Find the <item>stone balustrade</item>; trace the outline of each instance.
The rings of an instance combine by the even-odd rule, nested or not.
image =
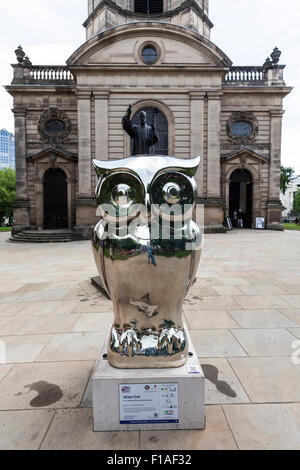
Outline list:
[[[40,83],[41,82],[47,84],[71,84],[75,83],[74,78],[68,67],[64,66],[31,66],[29,71],[29,75],[27,78],[32,82]]]
[[[265,84],[267,81],[266,68],[259,66],[232,66],[224,79],[225,84],[239,84],[243,85],[247,83],[252,84]]]

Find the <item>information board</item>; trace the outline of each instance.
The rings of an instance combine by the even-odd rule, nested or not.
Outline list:
[[[155,424],[168,423],[179,424],[179,384],[174,383],[170,384],[124,384],[119,386],[120,408],[120,424]]]
[[[265,218],[256,218],[256,229],[265,229]]]

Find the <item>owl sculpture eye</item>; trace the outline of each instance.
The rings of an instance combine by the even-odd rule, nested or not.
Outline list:
[[[194,187],[190,179],[186,176],[180,173],[166,173],[158,176],[155,180],[152,185],[152,200],[153,204],[158,205],[162,205],[166,204],[166,203],[170,205],[179,204],[182,206],[186,204],[193,204],[194,200]]]
[[[119,184],[113,189],[112,194],[112,196],[114,203],[118,205],[120,207],[129,207],[131,202],[133,201],[134,196],[134,192],[132,188],[126,184]]]
[[[171,182],[166,184],[163,188],[163,196],[166,202],[170,205],[179,203],[181,199],[181,190],[180,186],[176,183]]]
[[[102,180],[101,185],[97,188],[99,206],[103,208],[103,216],[108,216],[104,214],[111,205],[110,217],[112,214],[118,218],[127,215],[129,219],[138,216],[139,212],[139,207],[144,203],[144,192],[143,187],[138,178],[130,174],[124,173],[113,173]]]

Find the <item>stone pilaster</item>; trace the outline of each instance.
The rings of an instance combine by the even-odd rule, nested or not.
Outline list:
[[[207,192],[205,202],[205,228],[206,232],[213,232],[224,231],[222,224],[224,218],[223,203],[221,197],[221,150],[220,146],[221,132],[221,107],[222,93],[217,91],[212,91],[207,93],[208,103],[208,127],[207,150]]]
[[[198,171],[196,177],[198,188],[198,193],[201,198],[203,195],[203,180],[204,176],[203,172],[204,158],[204,103],[205,93],[197,92],[190,92],[191,106],[191,157],[194,158],[200,155],[201,159],[201,163]]]
[[[79,185],[79,199],[88,199],[92,197],[91,164],[91,91],[79,91],[77,96],[78,102],[78,132],[79,148],[78,163]]]
[[[220,146],[221,124],[221,103],[222,93],[208,92],[208,147],[207,178],[207,198],[220,198],[221,194],[221,187],[220,183],[221,173],[221,163],[220,159],[221,151]]]
[[[78,159],[79,193],[76,202],[76,225],[75,230],[77,237],[85,239],[91,236],[92,230],[97,221],[96,212],[97,209],[95,199],[92,188],[92,140],[91,117],[91,107],[92,93],[88,90],[78,90],[78,130],[79,152]]]
[[[108,108],[109,92],[102,92],[94,91],[95,105],[95,155],[96,159],[103,160],[108,160]]]
[[[14,231],[16,232],[21,230],[30,226],[29,212],[30,204],[28,199],[27,180],[26,141],[26,110],[22,108],[14,108],[15,124],[15,148],[16,170],[16,199],[14,202],[14,220],[15,226]]]
[[[281,155],[282,133],[282,118],[285,111],[279,110],[270,112],[271,120],[271,134],[270,138],[271,142],[270,165],[269,176],[269,194],[268,207],[267,228],[274,230],[283,230],[282,219],[282,205],[280,199],[280,186],[281,164]]]

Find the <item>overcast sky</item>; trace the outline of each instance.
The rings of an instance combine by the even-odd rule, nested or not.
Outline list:
[[[281,63],[287,64],[285,78],[287,85],[297,87],[285,100],[284,105],[286,112],[284,117],[282,161],[284,165],[293,166],[300,175],[300,153],[298,149],[298,140],[300,136],[299,110],[300,104],[300,3],[296,0],[210,0],[210,18],[214,24],[211,38],[231,59],[235,65],[262,65],[276,45],[283,51]],[[87,0],[53,0],[49,3],[44,0],[16,0],[12,1],[0,0],[0,42],[1,46],[0,63],[0,81],[2,85],[9,84],[12,78],[12,71],[10,64],[16,62],[14,51],[20,43],[34,64],[64,64],[68,57],[85,41],[85,32],[82,24],[87,16]],[[0,127],[13,132],[12,99],[2,87],[0,93]]]

